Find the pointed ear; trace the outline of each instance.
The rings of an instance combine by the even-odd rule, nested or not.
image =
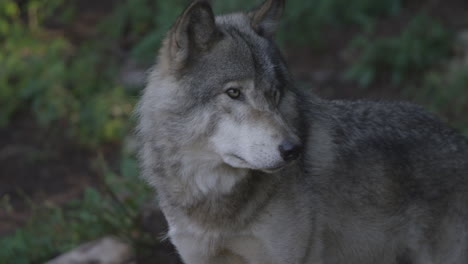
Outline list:
[[[214,42],[219,37],[220,33],[215,24],[215,20],[213,12],[209,3],[205,1],[194,1],[179,17],[171,30],[170,37],[170,50],[172,59],[179,63],[184,63],[187,59],[190,53],[198,51],[202,51],[208,49]]]
[[[275,33],[280,21],[280,19],[283,13],[285,4],[285,0],[266,0],[263,4],[247,14],[251,20],[251,24],[254,30],[260,35],[267,37],[271,37]]]

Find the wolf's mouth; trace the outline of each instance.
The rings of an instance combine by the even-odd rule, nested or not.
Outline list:
[[[253,167],[251,164],[241,157],[235,154],[227,154],[229,155],[225,155],[223,159],[225,163],[234,168],[243,168],[252,169]]]
[[[240,168],[246,168],[250,169],[259,170],[268,173],[274,173],[282,169],[288,165],[288,163],[282,163],[276,166],[272,167],[263,168],[254,166],[243,158],[235,154],[229,154],[228,157],[229,159],[226,160],[226,163],[233,167]]]
[[[248,164],[250,165],[246,160],[239,156],[235,154],[230,154],[230,156],[236,159],[241,162],[246,163],[244,164]]]
[[[274,173],[279,171],[285,167],[286,167],[287,164],[284,164],[276,167],[261,169],[261,171],[268,173]]]

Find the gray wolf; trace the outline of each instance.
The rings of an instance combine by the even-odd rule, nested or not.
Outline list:
[[[250,12],[214,16],[208,2],[194,2],[182,13],[165,38],[138,107],[139,120],[138,131],[141,144],[140,157],[143,175],[156,189],[161,208],[169,224],[168,236],[186,264],[339,264],[387,263],[408,264],[468,264],[468,143],[462,136],[431,114],[419,107],[408,103],[324,100],[309,91],[296,88],[281,53],[272,39],[284,8],[284,0],[268,0]]]

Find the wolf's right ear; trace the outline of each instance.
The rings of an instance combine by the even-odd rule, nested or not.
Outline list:
[[[173,60],[180,65],[184,63],[192,52],[207,50],[215,40],[219,37],[220,33],[215,24],[215,18],[211,7],[208,2],[204,1],[195,0],[179,17],[170,32],[170,51],[172,60]]]

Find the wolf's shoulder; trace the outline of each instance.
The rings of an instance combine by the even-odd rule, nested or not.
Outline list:
[[[363,130],[367,130],[377,132],[381,130],[396,132],[401,129],[401,133],[410,132],[417,132],[422,135],[438,135],[460,137],[459,133],[437,115],[416,104],[403,101],[378,101],[358,100],[354,101],[338,100],[333,100],[328,102],[330,119],[336,125],[350,129]]]
[[[446,202],[450,193],[460,193],[468,202],[468,186],[468,141],[458,132],[435,115],[420,106],[406,102],[352,101],[324,101],[324,106],[315,115],[320,117],[317,122],[311,124],[307,161],[308,168],[316,178],[312,177],[306,178],[329,198],[339,192],[347,200],[357,199],[364,204],[369,203],[378,204],[379,207],[391,206],[395,201],[392,195],[394,190],[398,190],[399,199],[406,201],[435,201]]]
[[[334,100],[328,102],[328,113],[327,122],[332,132],[333,139],[337,145],[376,149],[388,152],[396,150],[406,150],[410,152],[419,152],[423,151],[445,155],[450,154],[465,155],[468,161],[468,141],[460,133],[445,122],[441,118],[418,105],[407,102],[375,101],[368,101],[364,100],[354,101]]]
[[[362,121],[375,122],[385,121],[387,124],[397,120],[400,121],[404,121],[404,124],[415,121],[431,123],[441,123],[440,118],[428,111],[423,107],[413,103],[404,101],[382,101],[360,100],[331,100],[327,102],[332,114],[338,119],[346,119],[352,122]]]

